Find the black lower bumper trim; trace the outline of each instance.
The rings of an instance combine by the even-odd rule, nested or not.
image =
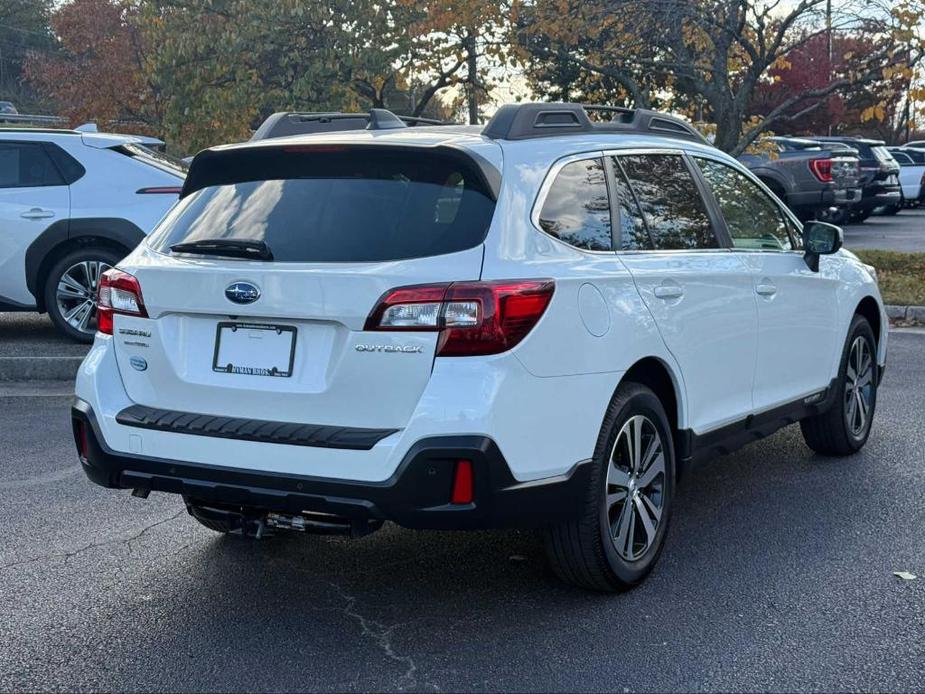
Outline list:
[[[85,473],[93,482],[106,487],[177,493],[194,500],[285,513],[325,513],[360,521],[389,520],[409,528],[464,529],[510,527],[539,527],[578,516],[589,483],[590,464],[576,464],[569,472],[561,476],[528,482],[517,482],[495,442],[484,436],[450,436],[424,439],[413,445],[389,480],[377,483],[251,471],[214,465],[203,465],[111,451],[103,440],[94,413],[87,403],[77,398],[72,409],[75,435]],[[457,461],[472,461],[474,484],[474,503],[457,505],[449,503]]]
[[[136,404],[128,407],[117,414],[116,421],[121,425],[200,436],[316,447],[359,450],[369,450],[381,440],[394,433],[398,429],[375,429],[305,424],[216,416],[161,409]]]

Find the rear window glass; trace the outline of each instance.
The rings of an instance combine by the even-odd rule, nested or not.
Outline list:
[[[892,156],[885,146],[876,146],[871,148],[874,155],[876,159],[882,162],[892,162],[893,158]]]
[[[495,204],[475,166],[464,158],[430,152],[338,151],[292,151],[272,149],[256,152],[252,160],[242,157],[243,177],[260,179],[204,187],[182,199],[148,240],[152,249],[169,253],[171,245],[214,239],[264,241],[278,262],[373,262],[443,255],[472,248],[484,242]]]

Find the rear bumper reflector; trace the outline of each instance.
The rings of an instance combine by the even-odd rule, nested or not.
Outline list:
[[[398,431],[397,429],[376,429],[307,424],[217,416],[161,409],[140,405],[132,405],[118,413],[115,420],[121,425],[190,435],[313,447],[358,450],[369,450],[383,439]]]

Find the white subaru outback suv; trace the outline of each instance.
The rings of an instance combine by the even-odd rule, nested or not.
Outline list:
[[[182,494],[190,514],[213,530],[260,535],[280,528],[363,535],[389,520],[411,528],[535,527],[543,530],[552,567],[565,581],[600,590],[627,589],[647,576],[664,545],[679,473],[697,459],[726,452],[798,421],[808,446],[822,455],[847,455],[861,449],[869,435],[886,354],[887,323],[873,270],[841,248],[841,230],[823,223],[800,224],[742,165],[707,144],[685,123],[651,111],[612,110],[613,121],[597,122],[576,104],[523,104],[502,107],[486,127],[404,127],[387,113],[375,113],[368,130],[276,139],[214,148],[196,156],[178,203],[148,239],[102,279],[98,336],[78,375],[72,418],[78,453],[88,478],[105,487]]]
[[[91,342],[95,333],[96,295],[98,276],[131,251],[177,200],[186,167],[167,156],[144,146],[152,138],[57,129],[4,128],[0,130],[0,311],[46,311],[57,328],[72,339]]]

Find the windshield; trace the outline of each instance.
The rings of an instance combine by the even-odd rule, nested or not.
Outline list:
[[[264,242],[277,262],[369,262],[416,258],[451,253],[471,248],[483,242],[494,210],[494,203],[473,166],[459,159],[430,152],[288,152],[281,150],[262,164],[265,178],[205,187],[183,198],[148,239],[152,249],[167,253],[172,245],[218,240]]]

